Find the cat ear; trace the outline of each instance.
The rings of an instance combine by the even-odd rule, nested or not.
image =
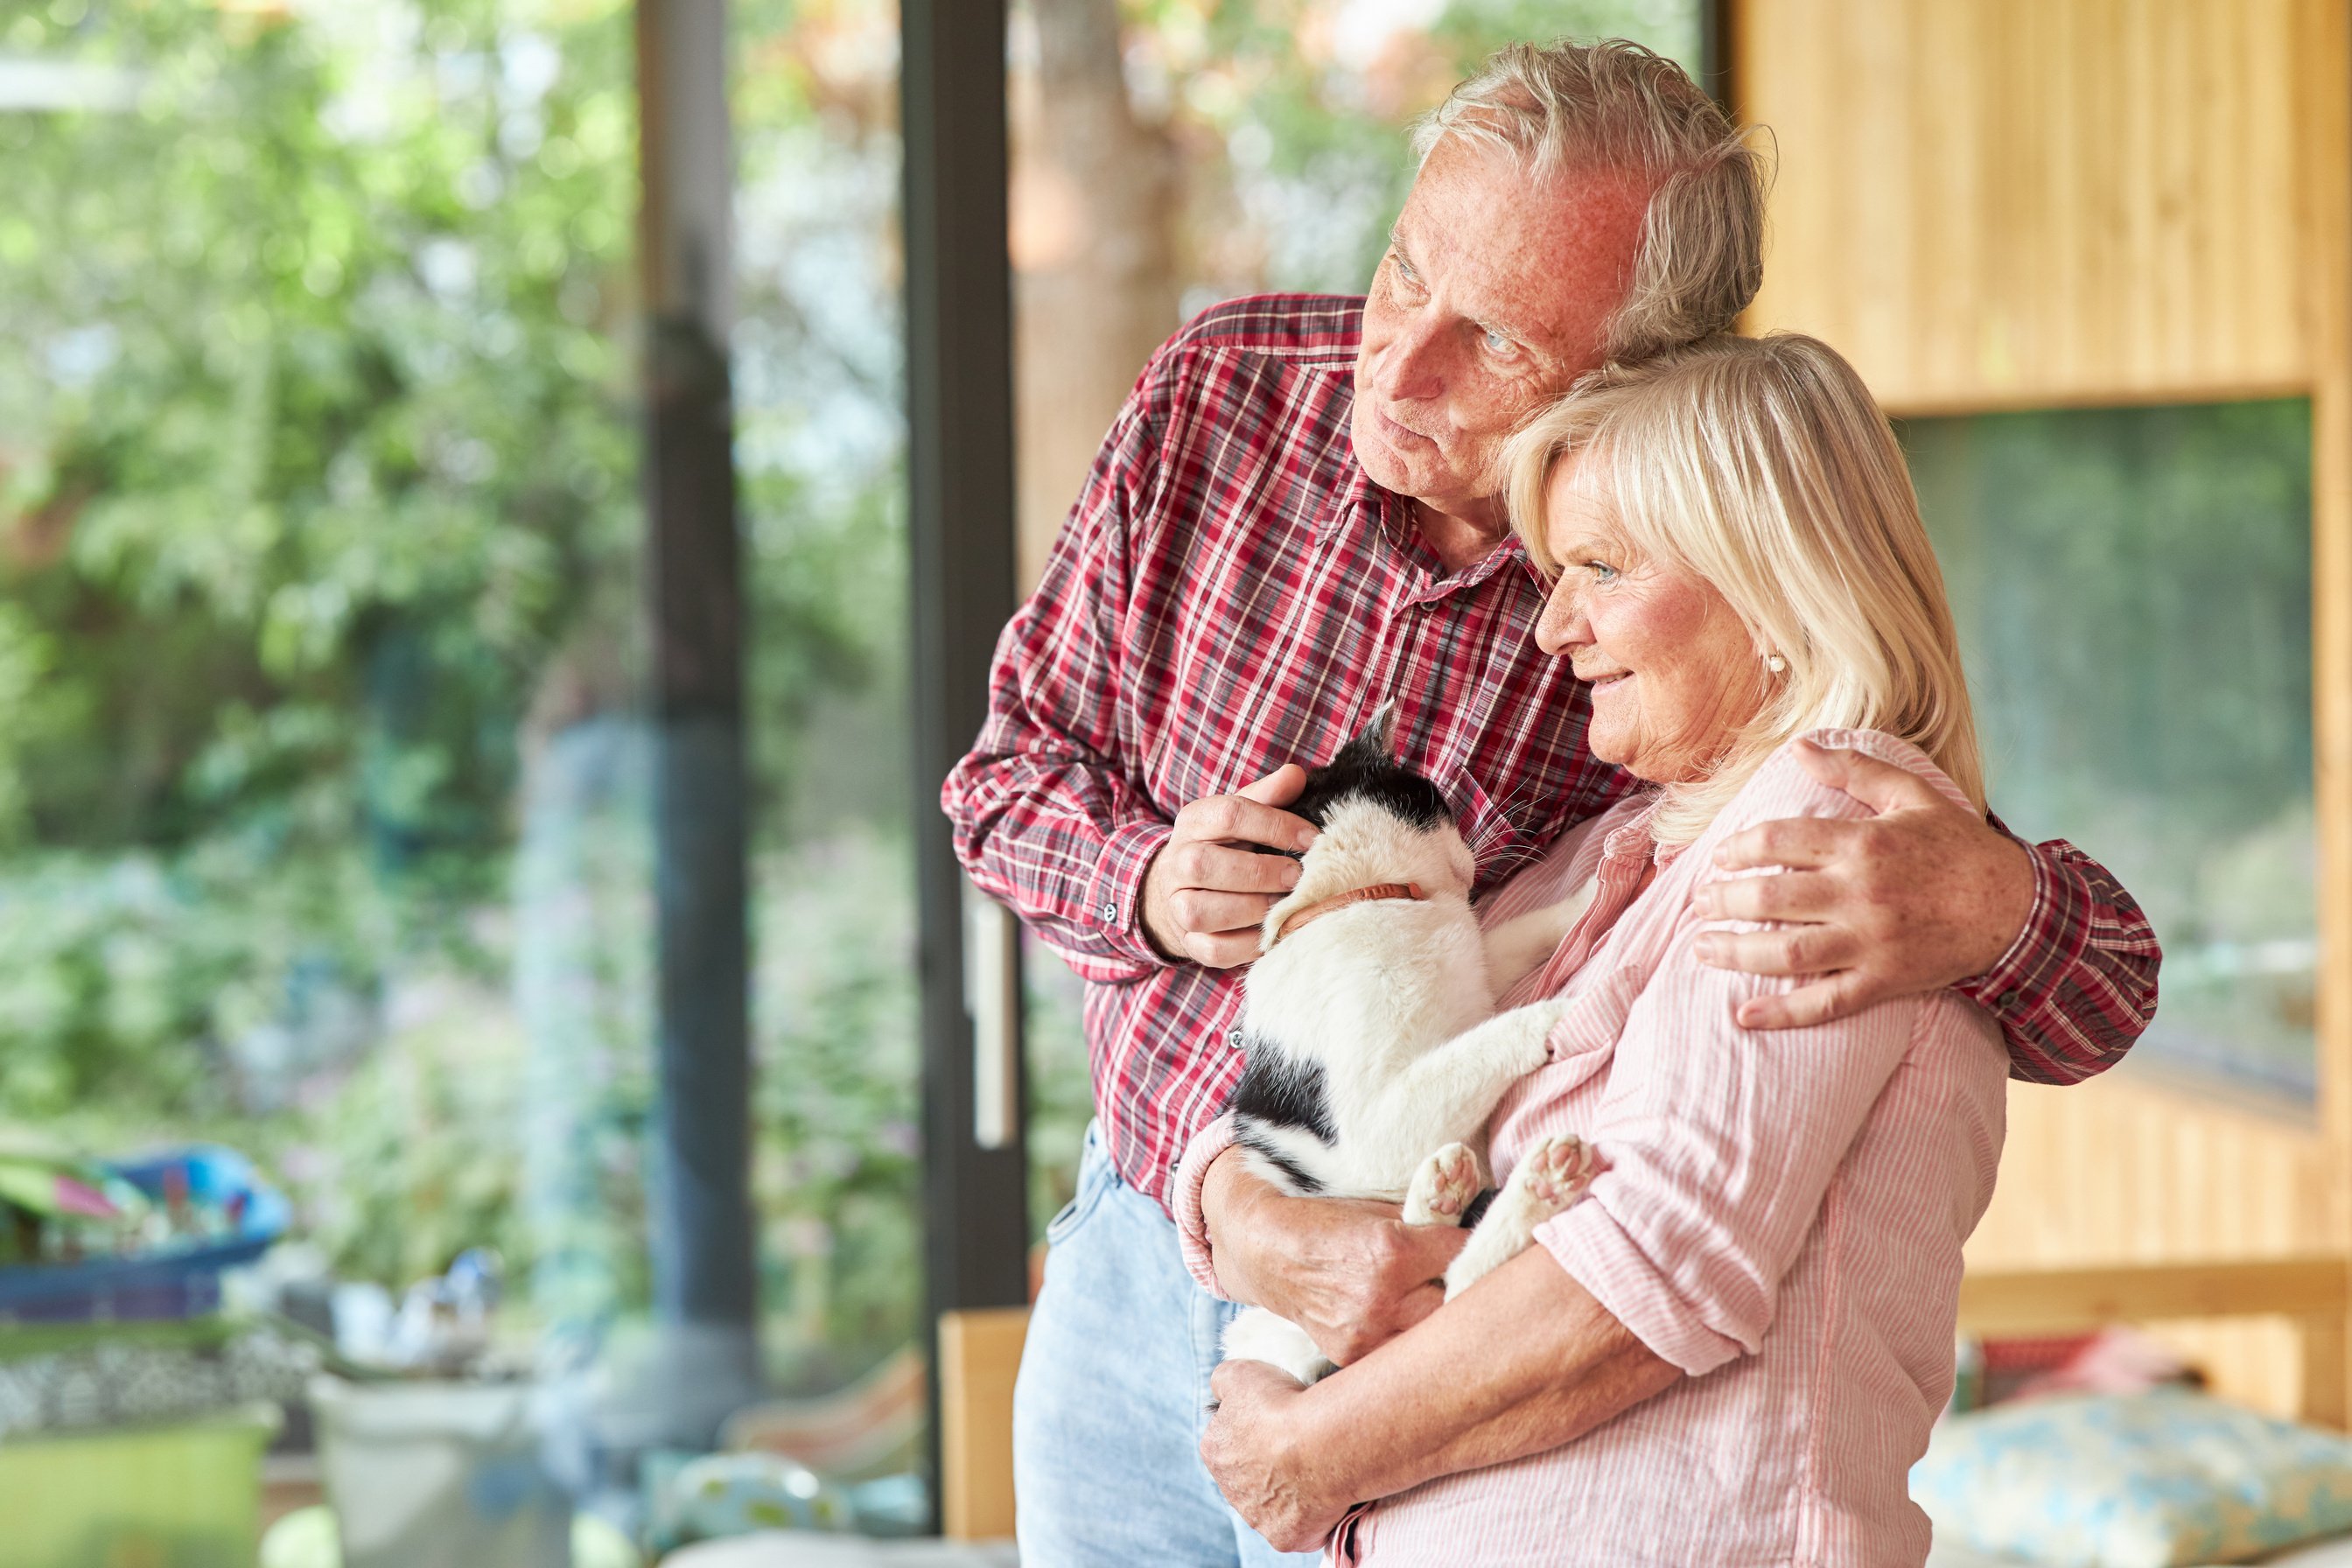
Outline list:
[[[1393,763],[1393,733],[1396,712],[1396,702],[1391,699],[1380,706],[1345,748],[1343,757],[1362,765]]]

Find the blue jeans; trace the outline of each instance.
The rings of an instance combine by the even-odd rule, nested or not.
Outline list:
[[[1239,1310],[1202,1290],[1184,1269],[1175,1226],[1156,1204],[1122,1182],[1090,1126],[1074,1200],[1047,1227],[1048,1254],[1041,1294],[1032,1314],[1014,1396],[1014,1460],[1019,1548],[1024,1568],[1091,1568],[1149,1563],[1174,1568],[1315,1564],[1318,1555],[1278,1553],[1227,1507],[1197,1457],[1222,1329]]]

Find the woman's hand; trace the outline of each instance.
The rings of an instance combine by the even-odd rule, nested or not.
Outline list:
[[[1231,1361],[1218,1366],[1211,1383],[1218,1405],[1201,1444],[1202,1459],[1230,1505],[1277,1550],[1301,1552],[1319,1548],[1354,1501],[1316,1461],[1310,1446],[1302,1442],[1307,1390],[1283,1371],[1260,1362]]]
[[[1530,1247],[1464,1292],[1436,1316],[1356,1366],[1307,1388],[1265,1363],[1228,1362],[1211,1380],[1219,1406],[1201,1443],[1201,1458],[1231,1506],[1280,1550],[1316,1549],[1356,1504],[1391,1497],[1436,1478],[1515,1460],[1569,1443],[1679,1382],[1684,1373],[1646,1348],[1540,1247]]]

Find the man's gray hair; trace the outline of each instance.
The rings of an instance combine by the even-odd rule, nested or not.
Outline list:
[[[1760,284],[1766,176],[1747,135],[1675,63],[1636,43],[1607,39],[1594,44],[1512,45],[1498,51],[1413,129],[1412,148],[1422,161],[1447,136],[1483,143],[1511,153],[1538,177],[1597,168],[1637,173],[1655,182],[1645,213],[1631,288],[1608,329],[1604,350],[1610,361],[1633,361],[1731,327]]]

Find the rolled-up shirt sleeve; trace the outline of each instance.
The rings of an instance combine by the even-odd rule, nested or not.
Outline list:
[[[1171,1213],[1178,1228],[1180,1247],[1187,1270],[1201,1287],[1222,1299],[1231,1299],[1217,1279],[1202,1202],[1206,1173],[1215,1159],[1234,1145],[1236,1130],[1233,1114],[1228,1110],[1191,1138],[1167,1194]]]
[[[1771,1321],[1780,1284],[1806,1241],[1833,1176],[1905,1055],[1928,1006],[1966,1005],[1913,997],[1888,1001],[1827,1026],[1759,1032],[1732,1022],[1739,1001],[1794,986],[1796,981],[1708,968],[1692,952],[1702,930],[1758,927],[1687,921],[1628,1014],[1596,1121],[1581,1131],[1607,1163],[1583,1201],[1538,1227],[1535,1236],[1562,1268],[1656,1355],[1695,1376],[1757,1349]],[[1732,807],[1752,821],[1789,816],[1847,816],[1865,810],[1850,797],[1811,783],[1786,759],[1776,759]]]
[[[2162,948],[2143,910],[2111,871],[2063,839],[2027,847],[2036,882],[2027,921],[2003,957],[1986,972],[1955,987],[1988,1010],[2005,1031],[2013,1079],[2029,1082],[2072,1085],[2103,1071],[2123,1058],[2152,1020],[2157,1006]]]

